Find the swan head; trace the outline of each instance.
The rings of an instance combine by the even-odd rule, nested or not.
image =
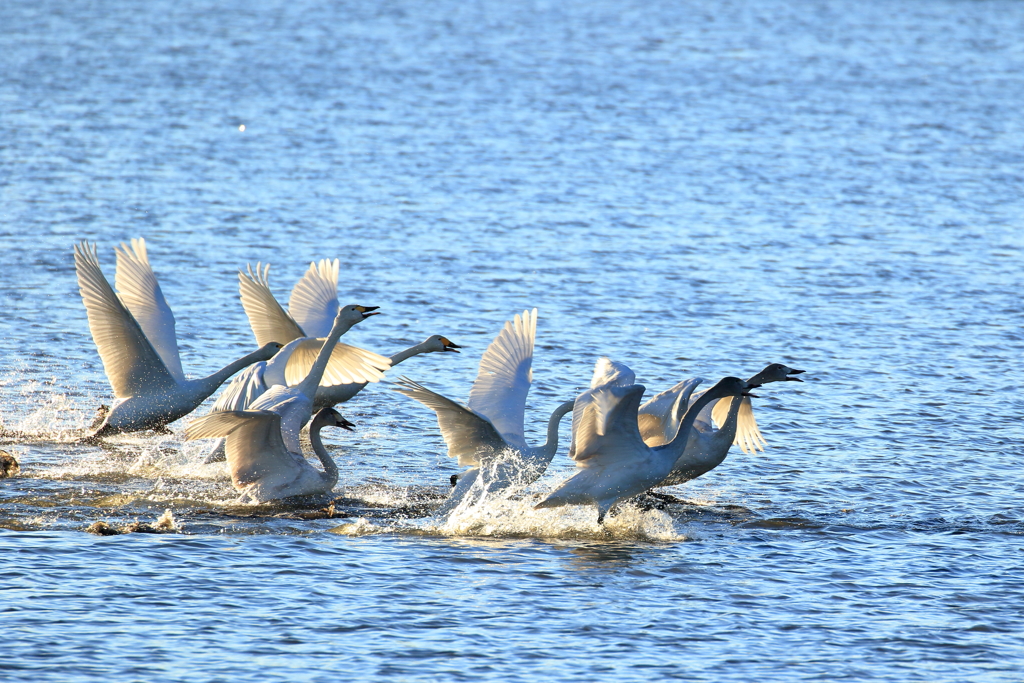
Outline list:
[[[342,428],[351,431],[355,425],[343,417],[336,409],[328,407],[323,409],[317,413],[311,424],[311,428],[320,428],[326,426],[333,426]]]
[[[425,340],[423,344],[427,352],[452,352],[459,353],[458,349],[463,347],[452,342],[446,337],[439,335],[432,335]]]
[[[751,381],[758,384],[781,381],[795,381],[802,382],[802,379],[794,376],[806,372],[803,370],[794,369],[779,363],[773,363],[764,368],[755,378],[751,378]]]
[[[337,318],[353,325],[373,315],[379,315],[378,306],[366,306],[351,304],[338,309]]]
[[[268,360],[275,356],[283,347],[283,344],[276,342],[269,342],[260,348],[256,354],[259,360]]]

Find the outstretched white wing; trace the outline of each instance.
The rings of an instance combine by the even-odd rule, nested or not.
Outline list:
[[[516,316],[508,322],[488,347],[482,356],[478,373],[470,392],[468,404],[473,411],[486,417],[508,442],[520,448],[525,448],[524,425],[524,415],[527,396],[532,382],[532,362],[536,330],[537,308]]]
[[[240,298],[258,345],[262,346],[271,342],[286,344],[295,339],[306,336],[303,330],[284,310],[270,291],[268,275],[270,266],[257,263],[255,271],[248,265],[246,274],[239,270],[239,288]]]
[[[656,395],[641,406],[638,412],[638,424],[642,438],[650,448],[667,443],[675,438],[681,418],[684,413],[693,390],[702,382],[703,378],[691,378],[680,382],[669,389]]]
[[[132,239],[130,247],[123,242],[115,249],[117,260],[115,283],[121,300],[139,324],[143,332],[162,360],[168,372],[179,382],[185,379],[179,356],[175,327],[175,320],[149,263],[144,238]]]
[[[747,397],[738,397],[741,402],[737,417],[737,429],[735,438],[733,443],[737,445],[746,453],[752,453],[758,450],[763,451],[767,444],[760,432],[753,412],[751,399]],[[721,399],[717,401],[712,411],[712,418],[719,427],[725,422],[731,405],[731,400],[738,400],[734,399]]]
[[[370,351],[338,342],[332,352],[328,364],[321,379],[320,386],[330,386],[356,383],[377,382],[384,377],[384,373],[391,365],[390,359]],[[309,373],[326,338],[308,338],[297,342],[285,366],[285,381],[290,387],[300,383]]]
[[[102,360],[106,374],[117,397],[123,398],[155,392],[174,387],[177,383],[133,316],[117,296],[101,271],[95,246],[83,241],[74,247],[76,268],[79,286],[88,317],[90,330]]]
[[[626,386],[607,385],[585,391],[576,400],[576,406],[583,406],[578,420],[574,417],[575,451],[570,455],[579,467],[601,466],[624,457],[648,451],[640,435],[637,423],[637,411],[646,387],[634,384]]]
[[[470,409],[432,391],[405,377],[401,377],[394,390],[418,401],[435,412],[442,435],[448,447],[448,456],[456,458],[461,466],[478,466],[503,452],[509,446],[495,428],[486,418],[474,412]]]
[[[192,421],[186,429],[186,440],[205,438],[226,437],[225,452],[234,487],[240,488],[264,479],[271,475],[284,476],[294,475],[299,468],[296,459],[285,447],[281,434],[281,416],[271,411],[227,411],[213,413]]]
[[[324,259],[316,263],[311,263],[309,268],[292,290],[289,301],[288,310],[291,317],[302,329],[307,337],[327,337],[339,310],[337,291],[339,268],[338,258],[331,261]]]

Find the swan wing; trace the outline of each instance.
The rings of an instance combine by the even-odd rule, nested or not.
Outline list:
[[[736,435],[733,443],[737,445],[746,453],[752,453],[759,450],[763,451],[767,443],[761,434],[754,416],[751,399],[747,397],[741,397],[741,402],[737,417],[737,426]],[[724,424],[732,402],[728,399],[719,399],[712,410],[712,418],[718,426]]]
[[[391,365],[390,359],[370,351],[338,342],[332,352],[319,386],[331,386],[356,383],[377,382],[384,377],[384,373]],[[290,386],[300,383],[309,373],[325,341],[325,338],[307,338],[296,343],[285,367],[285,381]]]
[[[272,475],[290,474],[299,469],[296,457],[286,449],[281,436],[281,416],[271,411],[226,411],[211,414],[193,421],[186,429],[186,440],[226,436],[225,452],[234,487],[244,487]]]
[[[635,374],[627,365],[610,359],[606,357],[602,357],[596,362],[594,373],[589,387],[594,388],[608,384],[616,386],[626,386],[635,384]]]
[[[532,381],[532,363],[536,330],[537,309],[516,315],[512,321],[508,321],[483,354],[477,376],[469,395],[468,405],[471,410],[486,417],[509,442],[519,447],[525,447],[524,420],[526,400]]]
[[[88,316],[90,330],[102,360],[106,374],[118,398],[127,398],[171,388],[177,384],[157,352],[147,338],[139,324],[118,297],[101,271],[95,244],[84,242],[74,247],[76,269],[79,287]]]
[[[309,268],[293,289],[289,299],[288,310],[291,317],[305,332],[305,336],[318,337],[327,337],[340,308],[337,293],[339,269],[339,260],[324,259],[316,263],[311,263]]]
[[[213,407],[212,411],[230,411],[245,410],[260,396],[268,389],[265,379],[266,362],[259,362],[239,372],[221,393]]]
[[[680,408],[686,406],[693,391],[704,379],[698,377],[681,381],[669,389],[659,393],[643,404],[638,411],[638,422],[642,438],[648,446],[662,445],[673,439],[683,412]]]
[[[287,314],[274,297],[269,287],[269,264],[265,265],[257,263],[255,271],[248,265],[246,274],[239,270],[239,288],[240,298],[258,345],[262,346],[271,342],[286,344],[292,340],[307,336],[299,325]]]
[[[115,249],[117,260],[115,283],[121,300],[136,320],[147,338],[162,360],[168,372],[180,383],[185,379],[180,360],[176,337],[174,316],[167,303],[148,260],[145,239],[139,238],[130,240],[130,246],[124,243]]]
[[[461,466],[478,466],[483,462],[491,459],[507,449],[508,445],[495,428],[485,417],[474,412],[470,409],[432,391],[403,376],[394,390],[418,401],[435,412],[442,435],[448,447],[448,456],[456,458]]]
[[[604,386],[584,392],[577,400],[577,406],[583,398],[583,409],[578,421],[574,413],[574,429],[575,449],[571,456],[580,467],[601,466],[631,454],[644,453],[648,450],[641,437],[636,414],[646,387],[634,384],[627,386]]]

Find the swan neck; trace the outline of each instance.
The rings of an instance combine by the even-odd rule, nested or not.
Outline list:
[[[204,378],[195,380],[196,384],[202,386],[204,390],[208,389],[207,396],[211,395],[215,391],[228,379],[239,371],[261,360],[266,357],[261,350],[257,350],[230,363],[218,371]]]
[[[575,399],[565,402],[557,407],[552,413],[548,421],[546,442],[540,449],[543,455],[549,460],[554,457],[558,447],[559,435],[559,426],[562,417],[574,408]]]
[[[339,471],[336,465],[324,447],[320,434],[323,423],[319,421],[314,420],[310,427],[309,434],[311,444],[315,454],[319,459],[324,469],[324,479],[326,484],[333,489],[337,482],[339,477]]]
[[[347,321],[335,320],[331,330],[319,352],[307,376],[298,385],[300,391],[312,401],[331,357],[332,352],[341,336],[354,324]]]
[[[417,344],[394,354],[390,358],[392,367],[412,357],[427,352],[423,344]]]
[[[684,450],[694,423],[702,409],[713,401],[722,397],[712,389],[705,392],[690,404],[684,415],[673,440],[664,447],[672,453],[674,458],[678,458]]]

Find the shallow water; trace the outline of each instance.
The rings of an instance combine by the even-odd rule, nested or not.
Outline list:
[[[678,2],[460,3],[170,2],[83,4],[13,1],[0,7],[0,287],[7,310],[0,322],[0,425],[23,473],[0,483],[1,672],[7,680],[650,680],[769,680],[1018,681],[1024,660],[1021,371],[1024,123],[1024,4],[1009,2]],[[240,505],[219,467],[202,465],[204,445],[182,441],[183,420],[166,435],[129,435],[92,447],[72,440],[111,396],[77,290],[71,245],[93,239],[111,278],[117,242],[146,237],[151,261],[176,317],[183,365],[192,376],[206,375],[254,346],[237,294],[236,269],[263,260],[282,301],[312,259],[342,259],[341,299],[384,310],[344,339],[387,355],[437,332],[464,346],[464,353],[412,358],[397,371],[464,401],[482,352],[507,318],[535,305],[540,311],[527,437],[539,444],[547,413],[588,383],[593,362],[603,353],[629,364],[652,394],[687,376],[751,375],[770,361],[807,369],[806,383],[764,386],[755,408],[770,448],[762,455],[733,452],[721,468],[671,492],[684,502],[665,506],[628,504],[602,528],[591,509],[531,510],[531,502],[573,472],[563,448],[547,474],[520,498],[443,521],[430,516],[457,467],[447,456],[431,413],[380,384],[341,407],[358,431],[324,436],[343,473],[335,497],[262,507]],[[91,524],[153,523],[169,508],[174,524],[164,534],[84,534]]]

